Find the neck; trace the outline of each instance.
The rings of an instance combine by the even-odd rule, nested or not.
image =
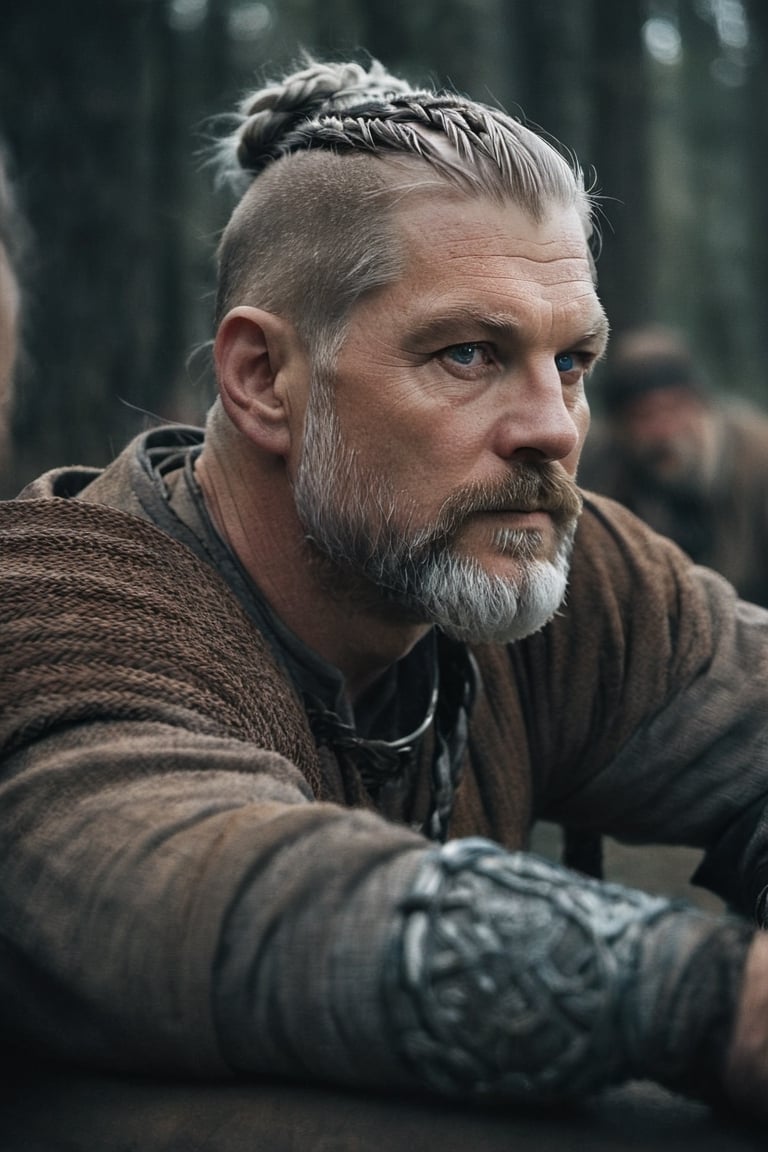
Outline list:
[[[332,584],[320,567],[311,561],[282,460],[274,457],[250,457],[241,452],[219,453],[206,444],[196,464],[196,476],[213,524],[279,618],[301,641],[341,671],[352,703],[394,663],[403,657],[428,630],[428,625],[407,623],[373,604],[366,605],[361,598],[344,595],[338,579]]]

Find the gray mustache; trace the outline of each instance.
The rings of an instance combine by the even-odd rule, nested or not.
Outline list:
[[[557,523],[569,522],[580,515],[582,508],[582,497],[574,482],[557,466],[551,464],[533,465],[516,465],[505,480],[492,486],[480,485],[461,490],[446,501],[441,510],[439,519],[441,531],[450,535],[470,514],[521,511],[525,512],[544,511],[550,514]]]

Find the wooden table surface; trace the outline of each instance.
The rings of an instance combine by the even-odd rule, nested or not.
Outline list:
[[[539,1111],[458,1107],[435,1101],[283,1085],[173,1083],[80,1074],[51,1075],[4,1081],[0,1115],[0,1149],[4,1152],[346,1152],[512,1152],[736,1152],[765,1152],[768,1141],[761,1126],[745,1125],[642,1082],[614,1090],[578,1108],[555,1108]]]

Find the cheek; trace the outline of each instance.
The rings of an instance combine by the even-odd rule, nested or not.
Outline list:
[[[578,442],[573,452],[560,462],[565,470],[571,477],[575,476],[577,468],[584,444],[589,431],[591,420],[591,412],[585,396],[577,402],[572,411],[572,417],[578,433]]]

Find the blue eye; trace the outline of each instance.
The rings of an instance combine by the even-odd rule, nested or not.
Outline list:
[[[479,346],[475,343],[466,343],[449,347],[447,352],[456,363],[467,367],[471,366],[478,351]]]
[[[568,372],[573,370],[576,366],[575,358],[573,354],[569,353],[562,353],[555,356],[555,362],[558,372]]]

